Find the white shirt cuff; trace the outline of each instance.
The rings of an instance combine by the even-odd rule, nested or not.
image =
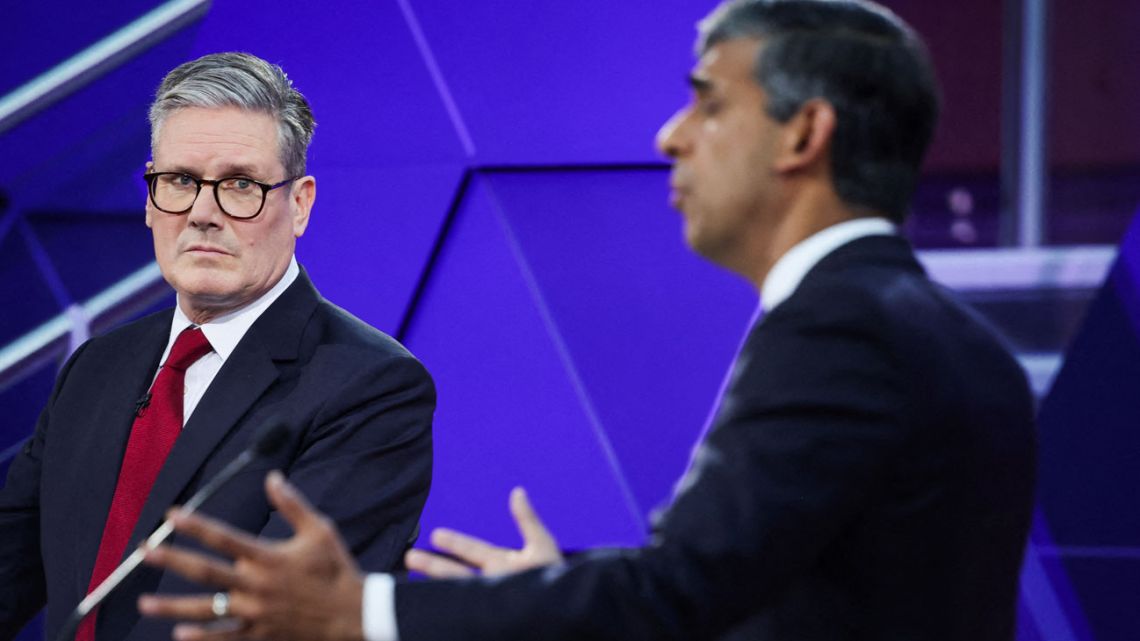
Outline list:
[[[394,596],[395,580],[390,574],[375,573],[366,575],[364,584],[362,608],[362,625],[366,641],[399,641],[396,623]]]

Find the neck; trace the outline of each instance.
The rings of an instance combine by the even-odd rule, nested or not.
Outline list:
[[[182,311],[191,322],[199,326],[203,325],[225,315],[239,310],[252,301],[246,301],[236,306],[223,306],[213,307],[190,304],[180,304]]]
[[[768,229],[757,232],[756,250],[746,257],[741,269],[737,270],[759,291],[772,268],[779,259],[797,244],[822,230],[839,223],[859,217],[864,214],[851,208],[840,201],[830,189],[805,194],[790,204]]]

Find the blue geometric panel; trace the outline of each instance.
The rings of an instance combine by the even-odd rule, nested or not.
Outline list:
[[[74,302],[83,302],[154,259],[150,231],[145,225],[141,202],[136,212],[117,215],[106,214],[96,217],[82,214],[30,215],[27,220],[41,246],[49,257],[64,286]]]
[[[41,641],[43,634],[43,620],[44,614],[42,611],[26,625],[24,629],[18,634],[13,641]]]
[[[1016,617],[1017,625],[1014,639],[1018,641],[1050,641],[1040,633],[1037,626],[1033,620],[1030,612],[1027,608],[1024,600],[1019,600]]]
[[[694,40],[694,23],[709,10],[709,2],[663,3],[658,0],[577,0],[570,2],[457,2],[443,0],[405,0],[414,10],[472,136],[478,161],[482,164],[509,164],[640,162],[657,160],[652,144],[654,132],[684,102],[687,85],[683,81],[693,62],[688,44]]]
[[[1136,488],[1140,487],[1140,377],[1140,316],[1134,307],[1140,286],[1128,264],[1140,258],[1140,241],[1135,223],[1121,247],[1121,254],[1106,283],[1090,307],[1083,326],[1069,350],[1065,363],[1041,409],[1041,498],[1053,539],[1060,545],[1085,546],[1140,546],[1140,512]]]
[[[1093,634],[1090,638],[1096,641],[1136,641],[1140,628],[1137,621],[1137,606],[1140,602],[1140,554],[1133,554],[1129,557],[1115,557],[1110,555],[1103,558],[1068,558],[1065,563],[1068,575],[1075,589],[1079,592],[1085,616],[1091,625]]]
[[[498,172],[488,177],[494,194],[596,410],[644,515],[666,499],[685,467],[726,372],[756,306],[755,291],[742,280],[694,255],[683,243],[680,217],[667,207],[667,172],[663,167],[631,170]]]
[[[1140,217],[1135,218],[1122,243],[1118,259],[1066,355],[1066,361],[1040,411],[1040,503],[1047,532],[1033,537],[1044,553],[1056,558],[1054,583],[1058,592],[1072,593],[1080,605],[1093,636],[1097,641],[1135,640],[1135,606],[1140,600],[1140,512],[1136,488],[1140,487],[1140,341]]]
[[[23,211],[56,214],[85,215],[97,220],[105,214],[114,216],[129,212],[135,213],[141,225],[146,201],[145,182],[142,178],[145,163],[151,158],[149,128],[145,114],[145,101],[141,100],[122,115],[111,118],[100,128],[68,142],[58,150],[58,154],[24,177],[26,181],[19,184],[19,201]]]
[[[425,534],[438,525],[457,527],[497,541],[518,540],[506,506],[508,492],[514,485],[524,485],[564,546],[577,547],[603,543],[636,543],[643,539],[646,529],[626,488],[625,479],[590,408],[588,394],[580,387],[551,319],[483,181],[476,179],[460,208],[405,339],[410,349],[423,360],[435,379],[440,400],[434,426],[435,460],[432,491],[423,520]]]
[[[8,310],[0,315],[0,345],[6,345],[28,331],[52,318],[62,310],[40,272],[36,267],[34,258],[26,245],[17,222],[16,227],[0,238],[0,291],[0,310]]]
[[[134,176],[149,157],[147,106],[160,79],[175,65],[185,60],[196,26],[190,25],[87,86],[2,134],[0,148],[19,153],[0,153],[0,187],[10,191],[14,206],[24,210],[109,211],[130,211],[142,206]]]
[[[1090,641],[1094,639],[1082,608],[1081,601],[1073,587],[1058,549],[1052,542],[1043,514],[1039,510],[1035,513],[1020,577],[1019,628],[1018,641]]]
[[[274,0],[252,0],[244,2],[215,3],[201,24],[194,50],[186,59],[220,51],[248,51],[282,66],[309,100],[318,124],[311,152],[311,163],[322,168],[378,166],[464,160],[464,152],[396,1],[325,3],[318,8],[291,10]]]
[[[297,254],[323,295],[375,326],[391,334],[395,333],[463,174],[462,165],[409,166],[379,168],[335,169],[312,169],[318,180],[318,196],[307,231],[298,244]]]
[[[5,2],[3,8],[3,18],[0,22],[0,40],[3,44],[3,53],[0,57],[0,95],[5,94],[134,20],[141,15],[162,4],[162,0],[117,0],[113,2],[60,3],[56,2]]]

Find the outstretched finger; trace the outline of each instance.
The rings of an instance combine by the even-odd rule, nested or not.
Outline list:
[[[463,578],[474,576],[475,572],[469,567],[461,563],[436,554],[416,549],[411,549],[405,555],[405,564],[408,569],[436,579]]]
[[[248,641],[247,627],[237,620],[224,620],[202,624],[196,624],[180,623],[174,627],[172,636],[175,641]]]
[[[148,594],[138,598],[138,610],[144,615],[150,617],[172,619],[183,621],[212,621],[217,619],[217,615],[213,610],[214,595],[176,596],[157,596]]]
[[[280,471],[274,470],[266,477],[265,488],[270,501],[292,527],[295,533],[324,521],[324,517],[312,507],[304,496],[293,485],[288,482]]]
[[[197,514],[187,514],[180,511],[175,511],[171,514],[176,530],[199,541],[211,549],[232,558],[247,557],[245,558],[262,559],[267,555],[266,545],[258,541],[256,537],[236,529],[220,521]]]
[[[496,546],[478,538],[445,528],[436,528],[431,535],[431,542],[436,548],[453,556],[469,565],[482,568],[492,563],[502,562],[504,558],[511,550]]]
[[[516,487],[510,493],[509,502],[510,510],[524,542],[524,546],[535,545],[557,548],[557,543],[529,501],[527,494],[522,487]]]
[[[168,569],[195,583],[206,586],[224,589],[240,589],[246,586],[232,564],[202,554],[164,545],[146,552],[144,559],[147,564]]]

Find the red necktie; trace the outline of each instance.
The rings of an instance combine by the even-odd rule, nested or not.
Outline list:
[[[149,404],[140,407],[132,427],[90,582],[88,592],[94,590],[118,565],[153,484],[183,426],[184,377],[186,369],[212,349],[200,328],[187,328],[177,338],[166,361],[161,367],[149,393]],[[93,641],[97,613],[93,613],[84,620],[76,636],[77,641]]]

